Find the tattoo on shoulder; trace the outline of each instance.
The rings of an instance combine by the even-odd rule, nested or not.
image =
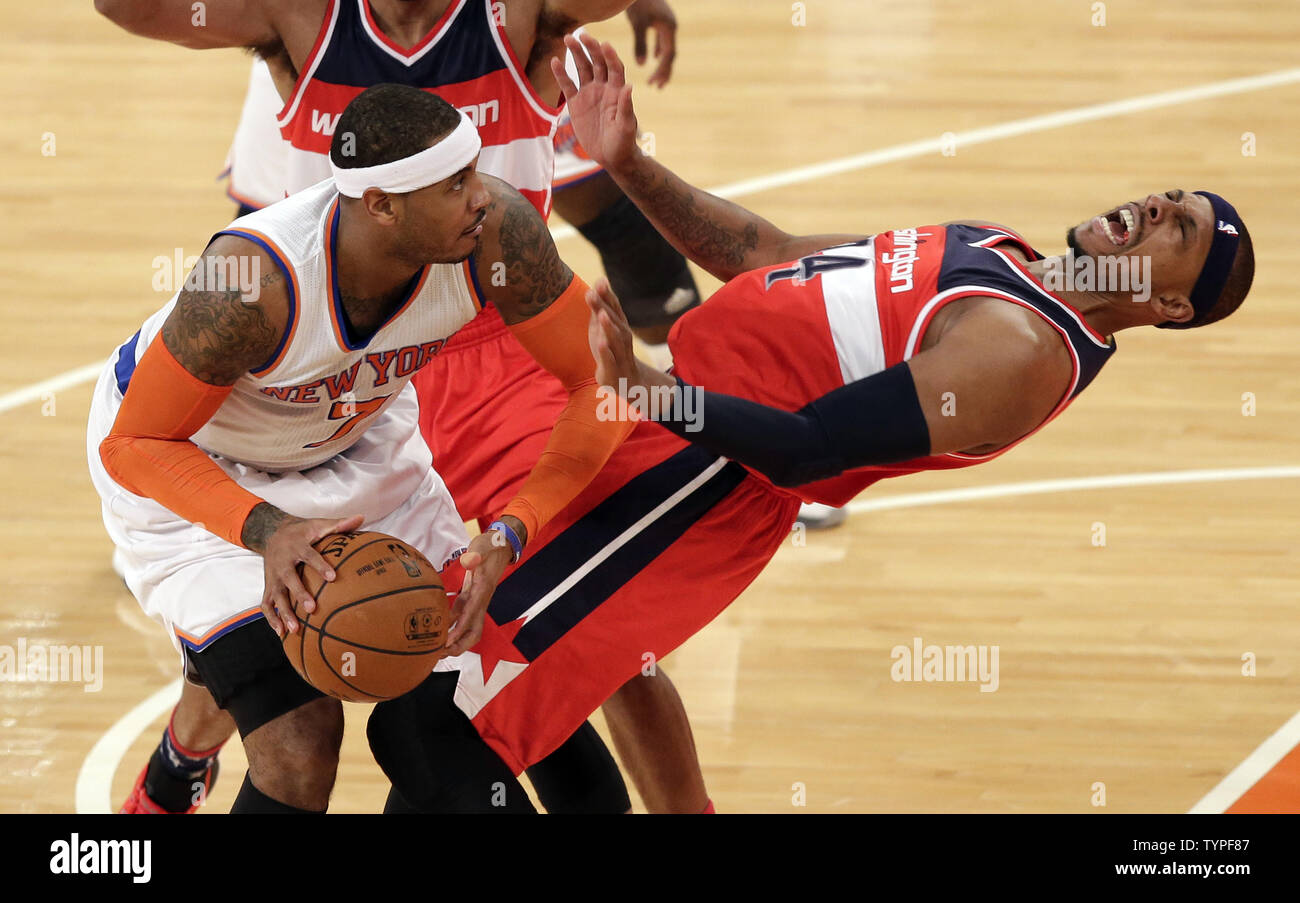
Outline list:
[[[279,332],[259,305],[245,302],[239,288],[211,291],[182,291],[172,313],[163,325],[162,336],[167,347],[182,365],[199,380],[215,385],[231,385],[244,373],[266,360],[279,338]],[[281,277],[277,269],[258,280],[263,288]]]
[[[263,502],[253,508],[246,519],[241,532],[241,540],[246,548],[259,553],[265,549],[267,542],[288,516],[285,512],[269,503]]]
[[[494,198],[493,205],[504,205],[501,221],[499,239],[507,286],[516,302],[515,313],[525,319],[540,313],[563,292],[573,278],[572,270],[560,259],[545,223],[536,209],[518,192],[512,191]]]

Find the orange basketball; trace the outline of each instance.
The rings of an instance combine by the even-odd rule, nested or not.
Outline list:
[[[299,567],[306,588],[316,601],[317,609],[309,614],[295,606],[301,630],[285,636],[283,643],[288,658],[302,677],[322,692],[345,701],[375,702],[400,696],[422,683],[445,652],[446,633],[450,625],[449,604],[438,572],[419,551],[399,539],[375,531],[329,535],[314,545],[336,572],[336,580],[327,583],[313,568]]]

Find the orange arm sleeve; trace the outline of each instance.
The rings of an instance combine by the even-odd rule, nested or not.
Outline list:
[[[236,545],[242,545],[241,534],[247,515],[263,500],[242,488],[189,439],[210,419],[231,392],[231,386],[212,386],[194,377],[174,357],[159,336],[149,346],[135,370],[110,434],[100,443],[100,457],[110,477],[136,495],[152,498],[173,512]]]
[[[529,540],[536,536],[539,529],[582,491],[635,426],[635,420],[626,415],[626,405],[618,405],[618,417],[598,416],[601,405],[595,378],[595,363],[587,341],[590,312],[584,299],[589,287],[576,275],[566,290],[540,315],[508,327],[527,351],[565,386],[570,398],[553,428],[547,446],[515,498],[508,503],[501,514],[517,517],[526,527]]]

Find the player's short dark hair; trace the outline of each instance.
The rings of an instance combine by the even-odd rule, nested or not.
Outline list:
[[[368,88],[350,102],[341,115],[334,132],[330,153],[331,161],[340,168],[347,169],[379,165],[408,157],[427,148],[456,128],[462,119],[455,107],[437,95],[411,86],[394,84],[380,84]]]
[[[1255,267],[1252,242],[1244,223],[1240,223],[1238,245],[1228,277],[1217,301],[1204,318],[1195,325],[1199,327],[1224,319],[1236,310],[1244,300],[1252,284]]]

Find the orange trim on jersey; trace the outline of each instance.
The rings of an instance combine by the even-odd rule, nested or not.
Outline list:
[[[314,69],[326,40],[327,35],[331,32],[337,18],[337,4],[342,0],[329,0],[316,40],[303,63],[288,99],[276,117],[277,124],[283,128],[289,124],[291,112],[295,112],[308,83],[312,80]]]
[[[178,628],[174,628],[175,635],[189,645],[196,647],[201,647],[212,640],[222,631],[234,626],[242,620],[249,620],[252,616],[261,614],[260,605],[245,610],[225,620],[210,629],[201,636],[196,637]]]
[[[335,263],[333,258],[334,226],[341,198],[337,195],[327,211],[325,219],[325,234],[323,244],[326,267],[326,290],[329,296],[327,307],[330,323],[338,348],[345,352],[350,352],[335,310],[334,297],[335,271]]]
[[[551,104],[542,99],[528,78],[524,66],[519,62],[503,25],[497,22],[491,11],[491,0],[484,0],[490,25],[498,39],[497,43],[504,52],[517,84],[521,86],[531,100],[536,104],[552,119],[558,119],[562,109],[562,104]]]
[[[414,56],[427,47],[443,28],[465,4],[467,0],[460,0],[450,3],[442,15],[419,42],[409,49],[402,47],[385,34],[373,18],[368,0],[357,0],[369,29],[370,33],[381,41],[389,48],[407,58]]]
[[[292,343],[300,317],[300,312],[303,302],[298,278],[288,256],[274,240],[261,231],[244,227],[223,230],[217,235],[228,234],[246,238],[260,245],[275,258],[290,280],[290,303],[289,320],[279,346],[274,356],[268,363],[249,371],[254,376],[263,377],[270,373],[281,363]]]
[[[348,354],[366,348],[373,337],[404,314],[421,292],[432,269],[432,265],[425,265],[419,274],[414,286],[400,306],[383,321],[366,340],[349,343],[342,319],[345,315],[342,305],[342,299],[338,284],[337,263],[334,246],[337,240],[337,230],[340,214],[340,197],[336,196],[326,214],[326,232],[323,243],[325,252],[329,318],[333,334],[339,349]]]

